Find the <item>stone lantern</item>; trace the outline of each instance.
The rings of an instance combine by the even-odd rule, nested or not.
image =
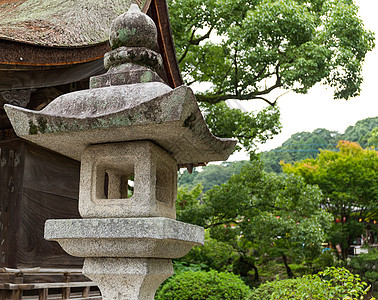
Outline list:
[[[172,90],[158,75],[163,66],[157,43],[157,32],[154,22],[146,15],[141,13],[137,5],[132,5],[129,11],[113,21],[110,34],[110,43],[113,50],[105,55],[104,63],[109,72],[91,78],[91,89],[61,95],[41,111],[33,111],[8,105],[4,106],[17,135],[36,144],[81,161],[79,201],[79,212],[83,219],[48,220],[45,225],[45,238],[59,243],[64,250],[74,256],[85,257],[83,272],[99,286],[104,300],[117,299],[136,299],[151,300],[160,284],[173,273],[171,259],[184,256],[194,245],[204,244],[204,228],[176,221],[175,204],[177,189],[177,166],[193,166],[212,161],[226,160],[235,146],[234,140],[216,138],[209,132],[190,87],[182,86]]]

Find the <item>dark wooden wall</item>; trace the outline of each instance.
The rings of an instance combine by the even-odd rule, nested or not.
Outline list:
[[[1,223],[0,234],[0,267],[8,267],[12,268],[29,267],[62,268],[82,266],[82,259],[69,256],[64,252],[56,242],[45,241],[43,237],[44,224],[47,219],[72,218],[80,218],[78,211],[78,205],[79,175],[80,163],[16,138],[12,138],[5,140],[0,140],[0,218]]]

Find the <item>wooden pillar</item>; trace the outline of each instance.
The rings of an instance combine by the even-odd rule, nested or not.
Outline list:
[[[89,297],[90,287],[88,286],[84,288],[82,294],[82,298],[87,298]]]
[[[70,299],[71,288],[69,287],[66,287],[62,288],[62,299]]]
[[[48,298],[48,289],[46,288],[42,289],[40,289],[39,292],[39,298],[37,299],[42,300],[47,300]]]
[[[21,300],[22,298],[22,290],[16,289],[18,290],[13,290],[12,293],[12,298],[10,299],[15,300]]]

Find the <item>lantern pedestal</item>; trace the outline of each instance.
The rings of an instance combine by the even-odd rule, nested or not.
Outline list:
[[[103,300],[153,300],[156,291],[161,283],[167,278],[173,274],[173,269],[171,259],[132,258],[86,258],[84,264],[83,273],[97,284],[101,291]]]

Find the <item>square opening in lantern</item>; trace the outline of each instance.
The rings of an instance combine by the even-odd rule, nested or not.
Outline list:
[[[97,174],[96,195],[98,199],[127,199],[131,198],[134,194],[134,180],[135,176],[134,165],[132,162],[124,162],[120,163],[119,160],[110,160],[112,159],[106,161],[106,163],[100,163],[97,167]]]
[[[79,210],[82,217],[164,217],[175,218],[175,202],[177,190],[177,163],[173,157],[154,143],[147,141],[93,145],[87,148],[82,156],[81,183],[82,187],[79,198]]]
[[[156,168],[156,194],[155,196],[157,201],[161,202],[169,206],[171,206],[175,196],[174,191],[176,187],[176,183],[175,178],[177,173],[175,168],[169,167],[161,161],[157,161]]]

